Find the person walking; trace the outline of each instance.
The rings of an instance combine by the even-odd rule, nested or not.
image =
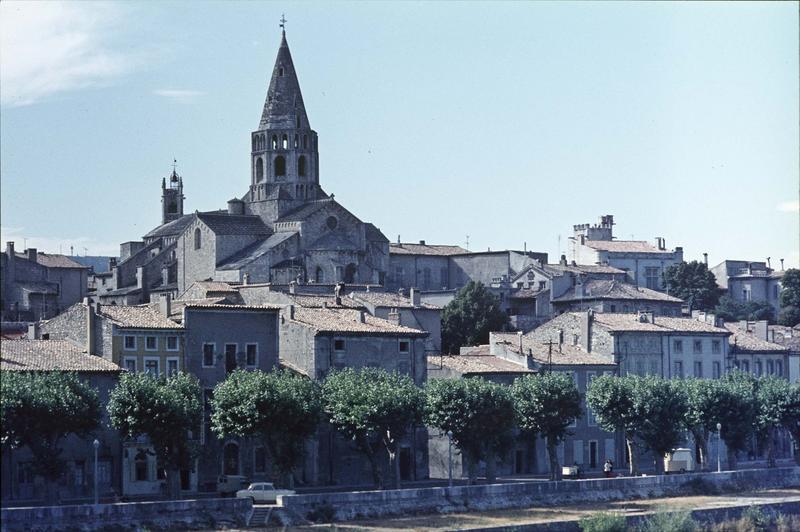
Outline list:
[[[604,464],[603,468],[604,474],[606,478],[611,478],[612,476],[613,468],[613,464],[610,459],[607,459]]]

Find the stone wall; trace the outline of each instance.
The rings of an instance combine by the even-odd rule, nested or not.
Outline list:
[[[244,527],[253,508],[250,499],[232,499],[213,499],[126,503],[91,505],[9,508],[3,508],[1,512],[3,532],[74,529],[79,530],[100,530],[106,527],[114,527],[119,530],[129,526],[133,529],[148,528],[174,529],[202,527],[212,529],[220,525]]]

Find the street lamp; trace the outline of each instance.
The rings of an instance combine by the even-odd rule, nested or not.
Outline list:
[[[99,501],[98,494],[98,451],[100,443],[96,438],[93,442],[94,452],[94,478],[93,476],[94,484],[94,504],[98,505]]]
[[[720,449],[721,433],[721,429],[722,425],[718,422],[716,425],[717,431],[717,472],[720,473],[721,471],[721,462]]]
[[[447,431],[448,441],[448,486],[451,487],[453,486],[452,465],[452,431]]]

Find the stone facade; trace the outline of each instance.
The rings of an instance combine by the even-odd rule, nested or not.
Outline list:
[[[782,279],[784,270],[774,270],[765,262],[755,262],[731,260],[727,260],[710,269],[717,279],[720,289],[733,300],[742,303],[753,301],[754,302],[769,303],[772,307],[776,317],[780,309],[780,293],[782,289]]]

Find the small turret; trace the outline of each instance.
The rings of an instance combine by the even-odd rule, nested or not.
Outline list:
[[[168,179],[162,177],[162,224],[175,220],[183,216],[183,202],[185,198],[183,194],[182,177],[176,173],[177,160],[173,161],[173,169]]]

